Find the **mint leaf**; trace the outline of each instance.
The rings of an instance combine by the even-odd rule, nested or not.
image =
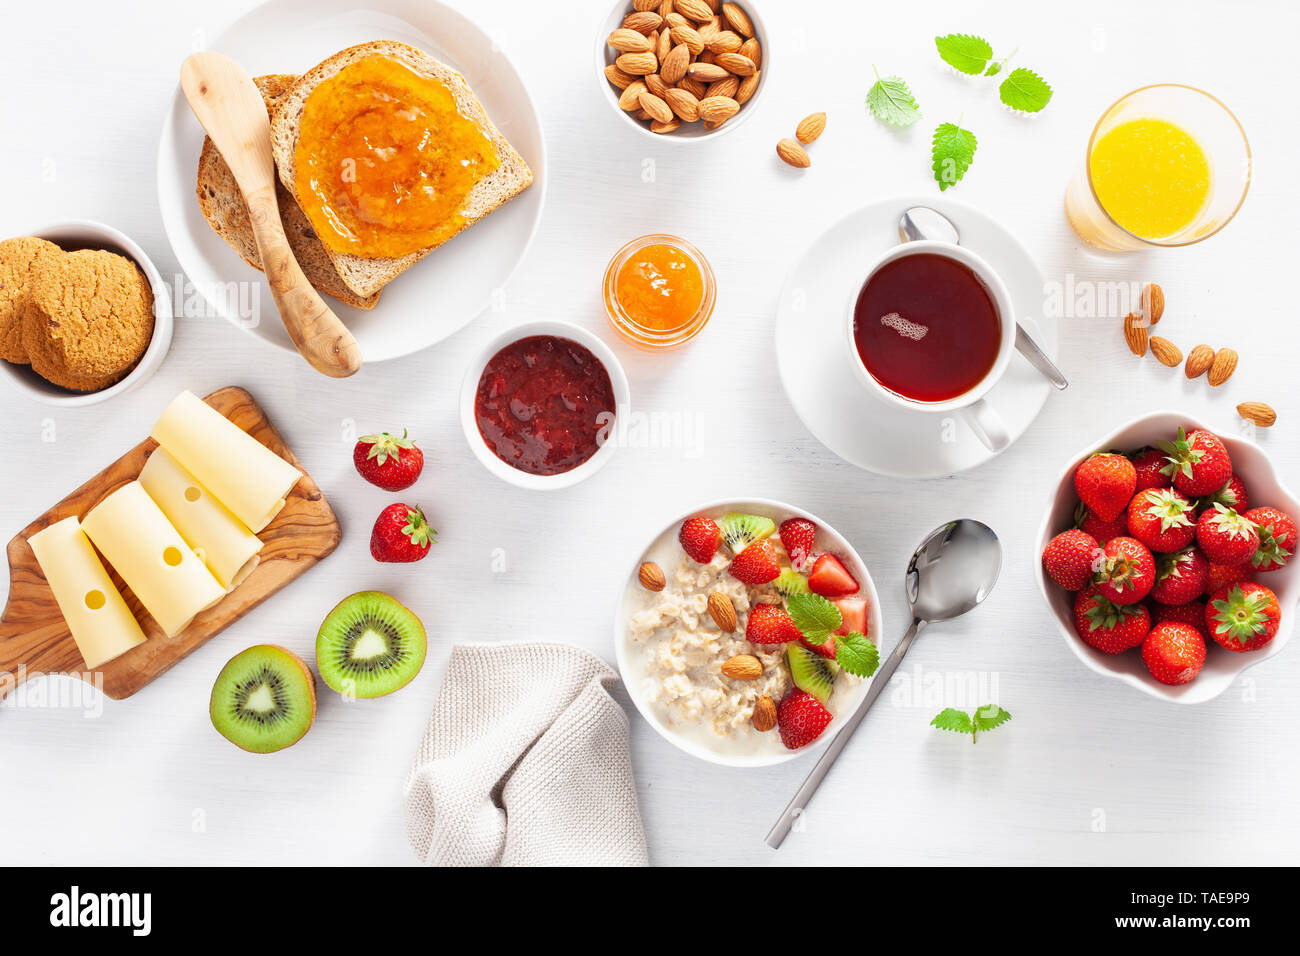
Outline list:
[[[791,595],[786,609],[808,643],[821,644],[843,624],[841,613],[830,601],[819,595],[808,593]]]
[[[932,143],[932,167],[935,179],[942,192],[960,181],[971,164],[977,147],[977,139],[973,133],[963,129],[952,123],[943,123],[935,131]]]
[[[946,708],[933,718],[930,724],[938,729],[965,734],[973,734],[974,730],[970,716],[965,712],[951,708]]]
[[[951,34],[935,38],[936,47],[942,60],[962,73],[969,75],[979,75],[985,71],[993,54],[992,46],[983,38],[962,34]]]
[[[1032,71],[1024,68],[1016,68],[1002,82],[999,89],[1000,97],[1003,103],[1012,109],[1028,113],[1040,112],[1050,101],[1053,93],[1052,89],[1042,78]]]
[[[919,107],[908,85],[900,77],[892,76],[881,78],[877,72],[877,79],[867,94],[866,101],[868,108],[877,119],[890,125],[901,127],[910,127],[921,117]]]
[[[855,676],[863,678],[873,676],[879,665],[879,654],[876,645],[859,632],[837,637],[836,663],[845,671]]]
[[[1011,714],[997,705],[989,704],[975,710],[973,723],[975,731],[987,731],[999,726],[1011,719]]]
[[[1001,70],[1004,64],[1000,61],[995,61],[985,70],[983,75],[986,77],[991,77],[997,75]]]

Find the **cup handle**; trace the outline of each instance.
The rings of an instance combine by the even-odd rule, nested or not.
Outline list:
[[[974,433],[991,452],[1000,452],[1010,444],[1010,435],[1001,417],[985,399],[981,398],[972,404],[961,409],[962,415]]]

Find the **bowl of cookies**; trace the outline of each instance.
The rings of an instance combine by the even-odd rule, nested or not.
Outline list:
[[[156,267],[140,247],[123,233],[105,224],[85,219],[55,223],[25,235],[0,241],[0,372],[16,386],[35,400],[69,407],[97,403],[127,391],[145,380],[162,364],[173,334],[172,306],[168,289]]]

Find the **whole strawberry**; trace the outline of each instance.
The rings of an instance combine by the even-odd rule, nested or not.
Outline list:
[[[1084,504],[1080,503],[1076,509],[1075,516],[1076,527],[1090,535],[1101,545],[1116,537],[1124,536],[1128,534],[1126,513],[1122,513],[1111,521],[1104,521],[1088,509]]]
[[[1180,551],[1191,543],[1196,534],[1195,509],[1192,502],[1175,489],[1146,489],[1135,494],[1127,510],[1127,525],[1129,534],[1155,552],[1168,553]]]
[[[1096,570],[1096,563],[1102,552],[1095,538],[1081,530],[1073,529],[1058,534],[1049,542],[1042,554],[1042,562],[1045,569],[1054,582],[1068,591],[1078,591],[1086,587]]]
[[[1132,456],[1136,477],[1136,492],[1152,488],[1168,488],[1172,486],[1172,479],[1162,471],[1167,463],[1164,453],[1156,448],[1148,446]]]
[[[1205,611],[1205,623],[1211,637],[1221,646],[1231,651],[1242,652],[1257,650],[1270,642],[1278,631],[1281,613],[1277,597],[1271,589],[1258,584],[1248,582],[1223,589],[1211,596]]]
[[[746,626],[745,639],[754,644],[766,645],[781,644],[802,639],[802,633],[787,612],[779,605],[764,603],[758,603],[751,609]]]
[[[1254,522],[1221,504],[1217,504],[1201,514],[1197,524],[1196,535],[1197,541],[1211,563],[1232,566],[1248,563],[1260,548],[1260,538]]]
[[[774,580],[779,576],[781,569],[775,548],[771,541],[765,538],[753,542],[733,558],[729,570],[730,575],[745,584],[752,586],[762,585]]]
[[[1265,572],[1277,570],[1285,565],[1293,554],[1297,543],[1297,526],[1289,516],[1277,509],[1269,507],[1260,507],[1245,512],[1244,517],[1255,524],[1261,544],[1251,559],[1251,564],[1256,571]]]
[[[796,689],[790,691],[782,700],[778,707],[777,722],[782,743],[790,750],[797,750],[816,740],[823,733],[833,716],[816,697],[802,690]]]
[[[715,521],[707,517],[696,517],[685,520],[679,532],[679,541],[686,554],[698,563],[705,564],[711,562],[716,554],[721,538],[721,530]]]
[[[1201,632],[1204,638],[1209,637],[1205,619],[1205,611],[1206,605],[1204,601],[1198,599],[1184,604],[1176,605],[1154,604],[1151,609],[1151,616],[1153,625],[1169,621],[1191,625]]]
[[[1161,683],[1169,685],[1180,685],[1192,681],[1203,668],[1206,657],[1206,647],[1201,632],[1191,625],[1174,622],[1164,622],[1153,627],[1142,645],[1142,658],[1153,678]]]
[[[1131,537],[1120,537],[1110,540],[1104,547],[1096,579],[1100,595],[1117,604],[1134,604],[1147,597],[1155,583],[1155,560],[1149,549],[1139,541]]]
[[[815,545],[817,529],[813,522],[802,518],[788,518],[779,525],[779,536],[795,570],[801,570],[811,562]]]
[[[371,554],[379,562],[412,562],[420,560],[427,556],[430,543],[436,540],[436,531],[429,526],[424,514],[420,508],[398,503],[387,506],[379,515],[374,525],[370,545]]]
[[[1101,596],[1095,587],[1079,593],[1076,597],[1074,607],[1074,622],[1077,633],[1086,644],[1106,654],[1117,654],[1140,645],[1146,637],[1151,627],[1150,613],[1143,604],[1118,605]]]
[[[397,438],[387,432],[364,436],[355,445],[353,455],[354,464],[359,474],[370,483],[391,492],[401,491],[413,485],[421,474],[424,463],[423,453],[407,435],[405,429],[402,438]]]
[[[1150,593],[1151,599],[1165,605],[1182,605],[1193,601],[1202,595],[1208,578],[1210,564],[1200,548],[1193,546],[1175,553],[1157,556],[1156,561],[1157,568],[1156,582]]]
[[[1232,478],[1232,464],[1225,446],[1217,436],[1205,430],[1196,430],[1188,434],[1180,427],[1177,440],[1160,442],[1159,447],[1166,452],[1167,460],[1164,470],[1172,479],[1174,488],[1191,498],[1214,494]]]
[[[1136,488],[1136,474],[1133,464],[1121,454],[1099,453],[1091,456],[1077,467],[1074,477],[1075,488],[1082,502],[1102,520],[1109,521],[1116,519],[1132,499]]]
[[[1245,513],[1249,506],[1249,499],[1244,483],[1235,473],[1225,485],[1216,492],[1199,500],[1197,504],[1199,511],[1212,507],[1216,503],[1222,504],[1240,513]]]
[[[1204,594],[1208,596],[1213,594],[1226,587],[1246,582],[1253,582],[1255,578],[1253,566],[1248,563],[1232,566],[1216,564],[1211,562],[1207,576]]]

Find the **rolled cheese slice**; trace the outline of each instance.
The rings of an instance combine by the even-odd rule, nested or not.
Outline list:
[[[84,534],[76,517],[68,517],[32,535],[28,541],[88,669],[94,669],[145,642],[146,637]]]
[[[112,493],[82,519],[82,529],[136,595],[168,637],[183,631],[196,614],[219,601],[227,593],[138,482],[134,481]]]
[[[298,470],[188,390],[175,397],[154,426],[151,436],[254,533],[262,531],[284,505],[286,496],[302,475]]]
[[[185,541],[197,554],[220,584],[228,591],[243,581],[257,565],[262,542],[165,449],[160,446],[150,455],[139,476],[140,483]]]

